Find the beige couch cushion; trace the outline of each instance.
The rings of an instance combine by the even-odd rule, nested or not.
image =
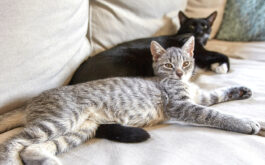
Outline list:
[[[213,38],[216,34],[217,33],[223,18],[224,10],[226,2],[226,0],[188,0],[187,8],[186,9],[185,14],[186,12],[188,16],[197,18],[200,17],[205,17],[209,15],[214,11],[216,10],[218,13],[217,17],[213,25],[212,29],[211,38]]]
[[[223,53],[232,58],[241,59],[247,59],[254,60],[262,62],[265,62],[265,55],[264,57],[265,51],[265,43],[264,41],[248,42],[233,42],[217,40],[213,39],[215,40],[211,40],[207,43],[206,48],[209,50],[217,51],[221,53]]]
[[[52,88],[63,84],[69,78],[72,73],[89,53],[90,51],[86,37],[88,17],[88,0],[56,0],[52,1],[32,0],[1,0],[0,3],[0,54],[0,113],[12,108],[21,104],[27,99],[38,94],[44,90]]]
[[[179,28],[177,16],[179,10],[184,10],[186,6],[186,0],[123,0],[107,1],[91,0],[90,9],[90,16],[88,37],[93,47],[93,54],[101,51],[111,47],[117,44],[122,42],[139,38],[162,35],[165,34],[171,34],[176,33],[177,29]]]

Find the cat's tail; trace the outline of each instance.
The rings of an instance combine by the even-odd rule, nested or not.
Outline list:
[[[96,138],[103,138],[118,142],[127,143],[136,143],[145,141],[150,138],[150,136],[148,132],[141,128],[124,126],[117,124],[103,124],[99,126],[96,132]]]
[[[25,106],[22,106],[18,108],[9,112],[5,113],[1,115],[0,116],[0,133],[2,133],[4,132],[20,126],[23,126],[25,121]]]

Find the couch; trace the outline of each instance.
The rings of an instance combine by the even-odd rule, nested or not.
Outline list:
[[[0,114],[9,111],[24,104],[26,100],[37,95],[43,91],[67,84],[77,67],[86,59],[119,43],[138,38],[175,33],[179,27],[177,15],[179,10],[185,11],[188,16],[195,17],[205,17],[215,10],[219,11],[218,16],[214,24],[211,39],[206,45],[207,49],[222,52],[230,57],[231,71],[226,74],[217,74],[210,72],[203,72],[194,81],[204,89],[235,85],[242,85],[247,86],[253,90],[253,96],[248,100],[233,101],[213,106],[224,113],[261,120],[265,120],[265,88],[264,84],[265,80],[265,42],[239,42],[223,41],[214,39],[222,20],[226,0],[150,0],[146,1],[141,0],[55,0],[46,2],[38,0],[0,0],[0,7],[0,91]],[[128,144],[118,143],[102,139],[93,139],[84,144],[73,149],[67,153],[59,155],[64,165],[76,164],[81,165],[93,164],[106,165],[150,165],[201,164],[256,164],[265,164],[265,137],[235,133],[209,128],[192,126],[181,123],[166,123],[161,125],[147,128],[152,137],[145,142],[136,144]],[[22,128],[17,128],[8,132],[0,134],[0,143],[13,134],[19,132]]]

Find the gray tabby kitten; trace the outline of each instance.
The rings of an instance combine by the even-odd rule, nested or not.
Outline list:
[[[170,119],[187,122],[193,124],[248,134],[257,134],[261,128],[259,123],[255,121],[247,119],[243,119],[227,115],[205,106],[236,99],[245,99],[251,97],[251,91],[245,87],[233,87],[215,90],[211,92],[203,92],[189,82],[194,66],[193,52],[194,44],[194,39],[192,36],[181,49],[173,47],[165,50],[156,42],[151,42],[151,50],[153,57],[153,68],[157,77],[153,79],[129,78],[112,78],[99,80],[71,86],[66,86],[46,91],[31,100],[19,111],[10,112],[0,117],[0,132],[9,129],[13,126],[24,125],[23,131],[5,141],[5,143],[0,145],[0,165],[16,165],[21,163],[20,157],[25,164],[30,165],[44,164],[47,165],[57,165],[61,164],[55,155],[66,151],[84,142],[93,137],[99,124],[117,123],[129,126],[141,127],[149,125],[157,124]]]

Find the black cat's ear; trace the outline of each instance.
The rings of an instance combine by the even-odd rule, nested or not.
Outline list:
[[[150,48],[152,56],[153,56],[153,61],[157,61],[165,52],[166,54],[166,50],[158,43],[159,42],[153,41],[152,40]]]
[[[213,24],[215,20],[217,15],[217,11],[214,11],[213,13],[209,15],[206,19],[209,21],[211,27],[212,25]]]
[[[194,40],[194,36],[191,36],[185,43],[182,47],[182,51],[186,54],[187,54],[191,57],[193,57],[194,51],[194,47],[195,45]]]
[[[181,11],[179,11],[178,15],[180,23],[181,26],[188,18],[182,11]]]

